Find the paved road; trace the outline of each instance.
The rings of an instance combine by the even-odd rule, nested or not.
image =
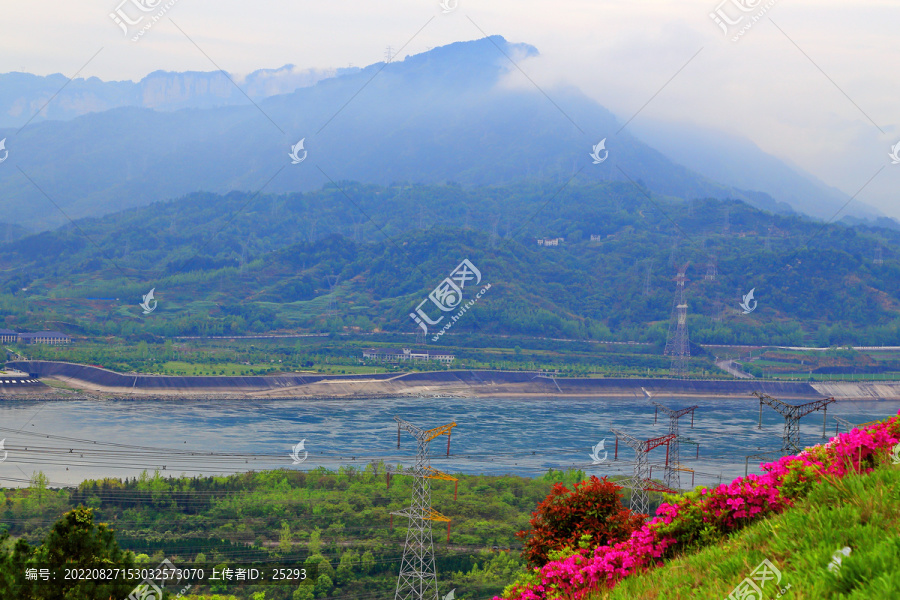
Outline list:
[[[716,366],[722,369],[731,374],[737,378],[742,379],[749,379],[753,376],[740,370],[734,365],[734,360],[723,360],[716,363]]]

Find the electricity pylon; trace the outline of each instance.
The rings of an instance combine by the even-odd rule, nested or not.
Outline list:
[[[649,491],[662,491],[669,492],[674,490],[662,489],[650,480],[650,466],[648,460],[649,451],[661,445],[667,445],[667,459],[666,464],[668,468],[668,446],[674,437],[670,435],[642,440],[616,429],[609,430],[616,435],[615,457],[617,460],[619,437],[636,452],[636,459],[634,465],[634,473],[632,478],[622,481],[623,487],[631,488],[631,495],[630,508],[633,513],[649,514]]]
[[[836,426],[835,435],[838,435],[840,426],[843,425],[849,433],[856,425],[847,420],[837,416],[833,416],[836,422]]]
[[[676,490],[680,489],[680,480],[679,473],[682,468],[680,463],[679,446],[678,419],[690,413],[691,417],[691,428],[693,428],[694,410],[699,407],[696,405],[678,410],[673,410],[655,401],[650,401],[656,408],[654,419],[654,424],[656,423],[658,411],[662,411],[669,416],[670,420],[669,430],[669,434],[674,436],[673,440],[669,443],[669,455],[665,472],[665,485]]]
[[[847,420],[837,416],[832,417],[835,419],[837,423],[835,433],[836,436],[839,432],[839,429],[842,424],[846,428],[848,432],[855,428],[860,429],[868,425],[874,424],[879,421],[872,421],[864,423],[859,424],[855,424]]]
[[[334,292],[339,282],[340,274],[331,274],[326,276],[326,279],[329,286],[329,291],[327,309],[327,315],[334,316],[337,312],[337,303]]]
[[[398,447],[399,449],[401,429],[415,436],[417,443],[416,463],[412,471],[403,471],[403,475],[410,475],[415,478],[410,507],[390,514],[409,518],[409,522],[406,541],[402,558],[394,600],[438,600],[438,591],[432,532],[432,523],[436,521],[448,523],[448,543],[449,537],[450,519],[432,508],[430,479],[457,481],[456,479],[428,466],[428,443],[440,435],[448,435],[447,453],[449,457],[450,437],[455,422],[439,427],[426,430],[399,418],[394,417],[398,424]]]
[[[823,437],[825,437],[825,429],[827,417],[827,406],[836,401],[833,397],[826,399],[818,400],[801,405],[791,405],[760,392],[751,393],[760,400],[758,429],[761,429],[762,410],[763,404],[770,406],[785,418],[783,437],[782,452],[797,452],[801,450],[799,443],[800,436],[799,419],[806,415],[819,410],[823,410]]]
[[[687,322],[687,304],[684,290],[686,279],[685,273],[688,267],[687,263],[682,266],[676,265],[677,273],[676,280],[676,291],[666,345],[664,354],[671,357],[671,375],[678,377],[685,376],[687,372],[687,362],[690,356],[690,349]]]

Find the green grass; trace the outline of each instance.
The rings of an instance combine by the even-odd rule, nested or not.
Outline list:
[[[850,600],[883,600],[900,599],[900,465],[888,465],[869,475],[849,475],[843,480],[819,483],[807,498],[785,513],[767,519],[729,537],[716,546],[668,561],[665,566],[625,580],[613,589],[590,596],[588,600],[691,599],[723,599],[766,558],[782,572],[781,587],[790,589],[780,597],[799,600],[845,599]],[[828,567],[834,552],[846,546],[851,548],[851,554],[844,559],[837,574],[829,572]],[[769,599],[779,597],[770,581],[765,588],[763,598]]]
[[[233,363],[190,363],[179,361],[169,361],[162,364],[163,373],[168,374],[182,374],[188,376],[213,375],[243,376],[256,375],[272,367],[277,368],[281,366],[278,362],[274,363],[259,365],[248,365]]]

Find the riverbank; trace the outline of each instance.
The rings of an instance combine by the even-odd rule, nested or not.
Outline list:
[[[833,396],[840,400],[900,400],[900,382],[877,382],[871,383],[841,382],[818,383],[747,380],[706,380],[651,378],[557,378],[531,372],[487,371],[468,370],[416,373],[357,375],[288,374],[250,377],[208,376],[195,377],[124,374],[93,366],[51,361],[15,361],[7,364],[50,386],[40,386],[54,399],[76,396],[130,398],[230,398],[243,399],[310,398],[463,397],[629,397],[643,398],[647,395],[674,398],[745,398],[757,390],[781,399],[808,400]],[[3,388],[6,397],[20,397],[15,389]],[[30,397],[38,390],[31,388]]]

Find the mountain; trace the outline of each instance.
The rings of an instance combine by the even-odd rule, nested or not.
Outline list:
[[[217,72],[173,72],[155,71],[138,82],[120,81],[105,82],[95,77],[70,79],[61,74],[41,76],[17,72],[0,74],[0,128],[19,128],[30,122],[36,123],[49,120],[70,120],[86,114],[124,107],[135,107],[159,110],[197,109],[236,105],[251,105],[251,99],[255,101],[278,94],[290,93],[301,87],[308,87],[323,79],[357,71],[359,68],[298,70],[293,64],[276,69],[261,69],[237,80],[246,96],[228,79],[235,76]]]
[[[690,262],[687,291],[692,341],[708,344],[891,345],[900,333],[900,232],[821,224],[793,215],[770,215],[739,201],[649,199],[630,182],[574,183],[560,193],[548,182],[469,188],[454,184],[377,186],[342,181],[313,192],[275,195],[233,192],[223,196],[205,193],[78,221],[67,227],[0,244],[0,315],[7,328],[27,329],[31,323],[63,322],[67,332],[100,335],[238,335],[251,333],[344,331],[413,333],[418,329],[408,315],[467,257],[493,287],[453,329],[451,338],[480,345],[479,333],[664,343],[674,290],[672,264]],[[161,308],[145,319],[137,303],[152,288]],[[737,303],[752,288],[759,306],[751,315],[742,314]],[[537,245],[546,238],[564,238],[557,246]],[[882,247],[883,264],[872,263],[876,247]],[[726,235],[720,226],[727,213],[730,226]]]
[[[201,190],[224,194],[230,191],[289,192],[315,190],[330,181],[351,180],[383,185],[402,181],[429,184],[451,181],[467,186],[498,185],[526,181],[552,181],[558,188],[574,177],[581,182],[629,181],[653,196],[684,198],[736,198],[766,209],[785,213],[790,207],[748,183],[742,188],[727,186],[687,168],[632,135],[613,114],[574,88],[549,89],[553,102],[534,87],[518,88],[506,84],[511,68],[507,55],[522,60],[538,54],[536,48],[495,37],[456,43],[387,64],[379,63],[324,79],[311,86],[262,99],[254,105],[208,106],[227,96],[221,74],[197,74],[190,93],[178,90],[153,96],[156,106],[177,107],[183,102],[196,107],[164,111],[131,105],[85,114],[67,121],[34,122],[20,132],[0,130],[11,156],[0,168],[0,185],[5,190],[0,206],[10,217],[36,229],[48,229],[78,217],[103,214]],[[292,165],[287,152],[300,140],[304,141],[305,161]],[[588,153],[603,139],[608,155],[607,160],[595,165]]]
[[[692,124],[665,122],[644,119],[629,125],[637,136],[672,160],[708,178],[744,191],[748,195],[761,192],[777,200],[781,204],[766,208],[775,212],[783,211],[786,207],[827,221],[850,201],[850,196],[764,152],[749,140]],[[883,213],[856,201],[849,212],[855,216],[871,220],[883,219]],[[765,201],[761,199],[753,204],[759,206]],[[841,215],[849,214],[846,210]]]

